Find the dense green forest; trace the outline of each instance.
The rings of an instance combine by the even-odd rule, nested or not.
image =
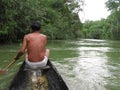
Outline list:
[[[82,8],[81,8],[84,4],[84,0],[0,0],[0,43],[17,42],[21,41],[22,40],[24,35],[30,32],[30,26],[31,22],[35,20],[39,20],[41,22],[42,26],[42,33],[46,34],[50,40],[59,39],[59,40],[68,39],[85,38],[104,39],[111,39],[120,40],[120,0],[108,0],[106,3],[106,8],[112,13],[106,18],[108,19],[103,19],[96,21],[86,21],[83,23],[82,24],[79,18],[78,13],[78,12],[82,11]]]
[[[116,40],[120,40],[120,0],[108,0],[106,3],[106,8],[112,13],[106,18],[108,19],[102,19],[98,21],[87,21],[83,24],[82,35],[83,38],[88,38],[103,39],[109,39]]]
[[[30,32],[30,28],[29,28],[32,21],[37,20],[38,20],[41,22],[42,26],[42,33],[46,34],[48,37],[48,39],[72,39],[80,37],[80,33],[82,26],[82,24],[79,19],[78,12],[81,11],[81,7],[80,7],[84,2],[81,0],[0,0],[0,43],[13,42],[18,42],[22,40],[24,35]]]

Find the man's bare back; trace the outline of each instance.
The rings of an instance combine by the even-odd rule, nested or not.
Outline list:
[[[46,41],[47,41],[46,36],[37,32],[35,32],[30,34],[29,34],[25,36],[25,37],[27,44],[27,49],[28,57],[29,61],[34,62],[38,62],[43,60],[45,55],[45,51]]]

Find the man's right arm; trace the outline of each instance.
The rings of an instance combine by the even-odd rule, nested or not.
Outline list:
[[[18,53],[15,57],[14,59],[17,60],[23,55],[27,46],[27,36],[25,36],[23,40],[23,42],[22,47]]]

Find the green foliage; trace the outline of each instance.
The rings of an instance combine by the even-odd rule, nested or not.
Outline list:
[[[111,0],[108,0],[106,3],[106,4],[108,8],[109,11],[110,9],[111,13],[111,14],[108,18],[110,24],[110,28],[109,28],[111,32],[111,35],[112,39],[120,39],[120,0],[113,0],[115,1]]]
[[[116,12],[118,10],[119,12],[120,8],[120,0],[109,0],[106,2],[106,6],[108,7],[108,10],[110,10],[114,12]]]
[[[84,29],[83,28],[82,33],[83,37],[88,38],[101,39],[106,39],[110,38],[109,34],[110,34],[109,26],[110,26],[107,20],[103,19],[99,20],[101,21],[87,21],[85,22],[83,27]]]
[[[106,3],[106,5],[109,11],[110,9],[111,13],[108,17],[107,19],[102,19],[99,21],[86,21],[84,24],[82,32],[82,37],[86,38],[90,38],[105,39],[113,39],[120,40],[120,0],[108,0]]]
[[[79,20],[78,14],[72,11],[73,10],[76,8],[78,8],[77,3],[72,1],[71,1],[69,5],[67,0],[6,0],[0,0],[0,9],[1,7],[0,14],[0,43],[10,42],[14,42],[22,40],[23,36],[27,33],[29,33],[29,29],[30,24],[33,20],[37,20],[41,21],[42,27],[42,33],[46,34],[47,35],[49,39],[71,39],[76,38],[80,36],[80,31],[82,26],[80,21]],[[74,9],[69,9],[72,7],[74,7]],[[81,0],[79,1],[83,2]],[[72,4],[73,2],[74,6]],[[75,5],[76,3],[76,7]]]

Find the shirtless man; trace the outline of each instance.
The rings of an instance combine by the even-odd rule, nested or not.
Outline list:
[[[42,67],[46,65],[47,63],[50,52],[49,49],[46,49],[47,38],[46,35],[44,35],[40,33],[41,29],[41,25],[40,23],[36,21],[37,22],[33,22],[31,26],[32,31],[31,33],[24,36],[22,47],[18,53],[15,57],[14,59],[17,60],[24,54],[27,49],[27,55],[26,53],[25,57],[26,61],[25,59],[26,64],[30,65],[32,67]]]

